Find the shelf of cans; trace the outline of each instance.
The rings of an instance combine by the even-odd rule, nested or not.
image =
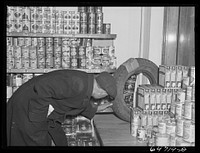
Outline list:
[[[64,131],[68,141],[68,146],[98,146],[100,145],[95,133],[93,120],[90,120],[82,116],[77,116],[75,117],[71,116],[67,116],[64,122],[62,123],[62,127]]]
[[[33,33],[56,34],[110,34],[111,30],[111,24],[109,23],[104,23],[103,20],[103,11],[102,7],[80,7],[75,11],[67,10],[65,11],[56,9],[56,7],[22,7],[18,6],[16,7],[11,6],[7,7],[7,32],[10,33],[14,32]]]
[[[138,142],[146,142],[148,146],[195,146],[195,67],[193,66],[189,67],[185,66],[159,66],[159,85],[142,84],[137,87],[136,98],[136,107],[131,107],[131,135],[137,138]],[[168,67],[172,68],[170,73],[162,73],[169,70]]]
[[[37,38],[25,37],[27,38],[19,37],[7,37],[7,66],[8,72],[17,71],[35,72],[42,71],[37,69],[57,69],[61,68],[68,69],[88,69],[89,72],[92,69],[99,69],[106,70],[115,69],[116,67],[115,46],[92,46],[92,39],[82,38],[56,38],[49,37],[47,38]],[[35,69],[37,70],[27,70],[29,69]]]

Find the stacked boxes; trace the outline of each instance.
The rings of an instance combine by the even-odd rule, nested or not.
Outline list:
[[[147,142],[149,146],[194,146],[195,140],[195,66],[188,67],[184,66],[160,66],[161,70],[159,72],[159,81],[160,85],[140,85],[137,89],[137,95],[136,108],[131,108],[131,122],[134,122],[135,118],[139,120],[137,127],[135,124],[131,124],[131,134],[137,138],[139,142]],[[138,115],[140,116],[138,119]],[[163,87],[159,86],[162,85]]]
[[[64,131],[68,141],[68,144],[65,145],[72,146],[96,146],[97,144],[94,132],[94,128],[93,121],[86,118],[82,116],[74,116],[76,117],[70,116],[66,116],[66,118],[62,124],[62,127]]]

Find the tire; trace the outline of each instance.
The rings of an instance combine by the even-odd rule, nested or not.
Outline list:
[[[116,80],[117,84],[117,95],[113,103],[113,104],[112,108],[115,115],[121,119],[125,121],[130,122],[130,109],[126,104],[124,100],[123,94],[124,86],[128,78],[133,75],[137,75],[141,73],[149,79],[150,84],[157,84],[158,80],[158,66],[151,61],[146,59],[140,58],[131,58],[129,59],[121,65],[119,67],[114,73],[114,75],[113,75]]]

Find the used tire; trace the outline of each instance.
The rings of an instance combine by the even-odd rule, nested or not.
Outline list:
[[[115,115],[121,119],[125,121],[130,122],[130,109],[126,104],[124,100],[123,93],[124,86],[128,78],[133,75],[137,75],[141,73],[149,79],[150,84],[157,84],[158,80],[158,66],[151,61],[146,59],[140,58],[131,58],[129,59],[121,65],[119,67],[114,73],[114,78],[116,79],[117,85],[117,95],[113,104],[112,108]]]

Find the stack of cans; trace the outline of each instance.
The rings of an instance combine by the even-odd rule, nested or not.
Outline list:
[[[37,60],[38,64],[37,65],[39,69],[44,69],[45,67],[45,38],[43,37],[39,37],[41,38],[37,38]]]
[[[64,11],[56,10],[55,14],[56,22],[56,33],[59,34],[63,34],[64,32]]]
[[[32,69],[36,69],[37,67],[38,60],[37,56],[38,58],[37,53],[37,38],[30,38],[31,44],[30,48],[29,46],[30,60],[30,68]]]
[[[61,51],[62,47],[62,38],[57,38],[59,37],[55,38],[54,39],[54,68],[58,69],[61,68],[61,61],[62,49]]]
[[[70,68],[70,38],[62,38],[62,68],[66,69],[69,68]]]
[[[46,57],[45,64],[46,62],[45,66],[46,64],[46,68],[53,68],[54,66],[54,59],[53,55],[54,57],[53,48],[54,45],[53,44],[53,39],[54,38],[50,37],[45,39],[46,41]]]

